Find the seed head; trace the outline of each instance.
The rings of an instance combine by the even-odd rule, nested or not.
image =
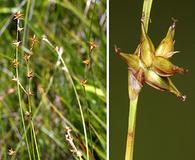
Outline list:
[[[37,35],[32,35],[34,36],[30,39],[31,41],[31,46],[30,50],[32,50],[35,44],[39,42],[36,36]]]
[[[65,130],[65,136],[66,140],[68,143],[70,147],[70,151],[78,157],[78,158],[82,159],[82,152],[76,148],[75,143],[74,145],[72,134],[71,133],[72,131],[67,125],[64,130]]]
[[[94,41],[90,41],[89,43],[88,41],[89,47],[90,52],[93,52],[91,51],[95,48],[97,48],[97,46],[95,42]]]
[[[16,150],[15,152],[11,147],[8,151],[8,155],[10,156],[14,156],[16,154]]]
[[[169,58],[170,58],[176,53],[174,50],[174,40],[173,40],[175,32],[176,21],[174,20],[172,25],[170,26],[166,36],[161,42],[157,48],[156,51],[153,44],[151,40],[147,34],[146,33],[145,28],[143,23],[141,21],[141,41],[134,53],[135,54],[130,54],[122,53],[119,49],[115,47],[115,52],[123,58],[127,64],[130,73],[129,76],[130,93],[130,98],[134,97],[135,93],[139,92],[144,83],[146,83],[156,89],[163,91],[168,91],[174,94],[178,97],[185,101],[186,97],[179,92],[172,82],[169,77],[174,75],[178,73],[181,74],[185,73],[187,70],[177,66],[170,62]]]
[[[87,81],[88,80],[80,80],[80,84],[84,87],[86,85]]]
[[[28,54],[25,53],[23,57],[23,59],[24,59],[27,64],[29,60],[31,56],[32,55]]]
[[[22,41],[14,41],[12,44],[17,48],[18,48],[21,42]]]
[[[21,12],[20,11],[16,12],[16,14],[14,16],[14,20],[19,20],[23,19],[23,14],[19,13]]]
[[[83,61],[83,64],[88,65],[90,64],[90,59],[87,59]]]
[[[38,39],[37,39],[36,35],[33,35],[32,39],[31,37],[31,43],[33,44],[38,43]]]
[[[20,27],[19,27],[16,29],[20,32],[24,30],[24,28]]]
[[[15,69],[19,64],[19,63],[17,59],[13,59],[11,62],[11,64]]]
[[[33,77],[33,72],[34,71],[30,70],[27,72],[27,77],[28,79],[32,79]]]

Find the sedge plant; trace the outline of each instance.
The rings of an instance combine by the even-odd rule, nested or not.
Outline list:
[[[1,140],[0,159],[29,159],[33,160],[44,159],[106,159],[106,66],[106,4],[106,0],[101,1],[81,0],[75,1],[61,0],[51,1],[45,0],[41,1],[31,0],[12,1],[2,0],[0,3],[0,17],[2,21],[0,23],[0,67],[1,65],[0,78],[0,134]],[[44,34],[54,46],[54,48],[41,40]],[[16,31],[17,18],[19,18],[19,23],[18,28]],[[97,48],[95,46],[92,42],[96,42]],[[88,59],[90,59],[90,63],[86,63]],[[14,40],[13,47],[10,45]],[[63,47],[63,53],[60,57],[61,52]],[[18,76],[16,73],[16,68],[18,71]],[[56,46],[60,46],[57,50]],[[89,51],[92,46],[94,48]],[[13,67],[11,67],[10,60]]]
[[[26,78],[27,76],[29,82],[28,85],[28,92],[25,88],[21,83],[19,71],[19,66],[21,61],[20,58],[22,56],[19,56],[21,43],[25,43],[26,35],[26,31],[27,27],[25,22],[24,29],[22,26],[21,28],[20,22],[23,18],[23,14],[18,11],[14,16],[14,20],[16,20],[17,26],[16,41],[13,42],[14,47],[15,45],[16,50],[15,55],[15,59],[12,60],[12,64],[15,68],[16,75],[12,80],[17,82],[17,91],[20,109],[22,122],[23,126],[24,132],[27,132],[25,121],[25,120],[29,120],[27,121],[30,125],[30,131],[25,136],[26,144],[29,157],[30,160],[31,160],[33,156],[33,159],[40,159],[36,137],[34,124],[32,120],[31,121],[32,108],[31,99],[32,95],[31,88],[31,79],[32,81],[33,73],[31,69],[30,71],[29,60],[30,59],[32,52],[33,48],[36,42],[36,40],[35,36],[31,39],[31,43],[30,54],[24,54],[24,60],[26,61],[27,67],[27,71]],[[26,112],[24,114],[24,109],[22,96],[21,90],[23,91],[28,98],[28,108]],[[23,41],[20,41],[19,38],[21,32],[22,32],[24,31],[23,37]],[[27,13],[28,13],[28,9],[30,5],[30,1],[28,1],[27,9]],[[28,136],[29,134],[29,138]]]
[[[144,84],[146,83],[152,87],[161,91],[168,91],[180,98],[184,102],[187,96],[181,94],[181,93],[175,86],[171,81],[170,77],[178,73],[181,74],[185,73],[187,70],[177,66],[170,62],[170,58],[178,51],[174,51],[174,37],[176,25],[176,21],[174,18],[172,24],[169,28],[167,33],[164,39],[160,43],[156,50],[150,38],[147,33],[150,17],[150,13],[152,5],[153,0],[144,0],[143,7],[143,11],[141,21],[141,33],[140,42],[137,47],[133,54],[129,54],[121,52],[119,48],[115,47],[115,52],[125,61],[128,66],[128,80],[129,102],[129,110],[128,129],[126,141],[126,145],[125,160],[133,160],[134,144],[135,135],[136,117],[137,106],[139,94]]]

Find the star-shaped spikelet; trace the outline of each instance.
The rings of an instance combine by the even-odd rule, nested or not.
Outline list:
[[[11,62],[12,65],[15,69],[19,64],[19,63],[17,59],[13,59]]]
[[[87,81],[88,80],[80,80],[80,84],[84,87],[86,85]]]
[[[90,59],[85,59],[87,60],[83,60],[83,64],[88,65],[90,64]]]
[[[130,54],[122,53],[119,48],[115,48],[115,52],[121,56],[124,59],[128,66],[128,68],[131,74],[130,78],[130,82],[133,83],[134,87],[140,88],[142,87],[144,83],[146,83],[156,89],[163,91],[168,91],[174,94],[178,97],[185,101],[186,96],[182,95],[177,89],[172,82],[169,77],[174,75],[178,73],[182,74],[188,70],[186,70],[177,66],[170,62],[170,58],[176,53],[174,50],[174,42],[173,38],[174,38],[176,22],[174,21],[172,25],[170,26],[166,36],[161,42],[157,48],[155,49],[153,44],[151,40],[147,34],[146,33],[145,28],[143,23],[141,21],[141,41],[134,53],[135,54]]]
[[[90,53],[93,49],[97,48],[97,46],[95,42],[94,41],[90,41],[89,43],[88,41]]]
[[[23,14],[19,13],[21,12],[20,11],[16,12],[16,14],[14,16],[14,20],[19,20],[23,19]]]
[[[38,39],[37,39],[36,35],[33,35],[32,39],[31,37],[31,41],[34,45],[34,43],[38,43]]]
[[[10,156],[14,156],[16,154],[16,150],[15,152],[12,148],[8,150],[8,155]]]
[[[32,79],[34,75],[32,70],[29,70],[27,73],[27,77],[28,79]]]
[[[20,46],[21,42],[22,41],[14,41],[12,44],[17,48]]]

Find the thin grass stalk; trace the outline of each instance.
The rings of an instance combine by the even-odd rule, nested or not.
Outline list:
[[[20,111],[22,122],[24,132],[25,134],[26,130],[23,112],[22,102],[21,93],[19,79],[19,67],[17,64],[16,68],[16,72],[17,86],[17,91],[19,103]],[[27,149],[29,157],[30,160],[32,159],[31,156],[30,148],[29,145],[27,136],[26,134],[25,139],[27,147]],[[19,42],[19,27],[20,29],[19,23],[19,19],[17,19],[17,30],[16,41]],[[15,56],[16,60],[19,61],[19,49],[16,45],[16,49]]]
[[[89,132],[89,136],[91,143],[91,152],[94,157],[93,150],[92,136],[91,129],[91,125],[92,125],[90,121],[91,119],[90,112],[89,114],[89,109],[91,109],[91,107],[90,103],[87,98],[87,93],[86,92],[85,85],[83,85],[84,94],[86,101],[87,107],[86,111],[87,109],[87,119],[89,130],[88,128]]]
[[[153,1],[154,0],[144,0],[143,8],[142,12],[143,10],[142,19],[145,27],[146,33],[148,32],[148,28],[150,20],[150,14]]]
[[[0,31],[0,38],[2,35],[5,31],[13,18],[15,13],[13,13],[7,20],[1,28]],[[27,0],[23,0],[16,8],[17,12],[18,11],[26,4]],[[15,1],[14,0],[14,2],[15,2]]]
[[[92,52],[91,48],[90,50],[90,44],[88,50],[87,55],[87,59],[89,59],[90,60],[89,65],[90,66],[86,65],[85,66],[85,72],[84,76],[86,80],[87,79],[87,75],[88,71],[91,72],[93,85],[95,88],[95,93],[97,97],[97,94],[94,75],[92,64],[93,64],[93,60],[91,56]],[[83,89],[86,101],[87,107],[87,119],[89,131],[89,136],[91,143],[91,152],[94,157],[93,148],[92,139],[91,126],[90,117],[91,117],[89,113],[89,109],[91,109],[91,105],[87,98],[87,94],[86,92],[85,85],[83,85]],[[92,29],[93,22],[96,6],[96,0],[95,0],[93,8],[93,10],[90,22],[89,31],[87,39],[88,39],[88,43],[89,43],[91,39]]]
[[[34,146],[35,145],[36,152],[37,154],[38,160],[40,160],[40,158],[38,146],[37,142],[36,137],[34,126],[34,124],[32,120],[30,118],[30,125],[31,123],[30,129],[31,143],[33,152],[34,153]],[[29,16],[29,12],[31,4],[31,0],[28,0],[26,11],[25,17],[24,30],[23,40],[22,43],[23,41],[23,46],[25,46],[26,45],[28,28],[27,29],[27,24]],[[31,97],[31,80],[32,79],[28,78],[28,95],[27,93],[28,101],[28,106],[30,114],[32,114],[32,110]],[[27,73],[31,72],[30,71],[30,65],[28,60],[27,65]],[[34,160],[35,158],[35,154],[34,154],[33,154]]]
[[[82,108],[80,101],[75,85],[71,76],[64,61],[62,57],[60,57],[60,61],[61,61],[63,65],[66,70],[64,71],[68,72],[68,78],[70,79],[71,83],[71,84],[73,87],[79,107],[80,112],[82,121],[84,133],[85,142],[86,144],[87,160],[89,160],[89,154],[88,143],[86,127],[83,113]],[[52,76],[49,82],[49,84],[46,90],[46,91],[42,97],[42,98],[32,117],[32,121],[33,121],[37,114],[40,109],[41,105],[43,104],[44,98],[47,94],[53,82],[53,76]],[[45,41],[48,45],[54,49],[56,48],[46,39],[45,40]],[[16,152],[18,151],[21,145],[21,141],[17,146],[16,148]],[[58,64],[57,62],[55,66],[54,72],[54,74],[58,66]],[[23,134],[21,139],[22,139],[26,136],[27,132],[26,130],[26,132]],[[27,128],[27,130],[30,128],[30,125],[28,125]],[[14,155],[12,158],[13,159]]]
[[[129,113],[128,124],[128,128],[126,144],[125,160],[133,160],[134,146],[135,134],[136,120],[136,116],[137,106],[139,94],[134,94],[133,96],[135,97],[131,97],[130,91],[132,88],[130,83],[127,85],[129,85],[128,90],[129,88],[129,96],[130,94],[129,101]],[[148,27],[150,18],[150,14],[153,1],[154,0],[144,0],[143,7],[142,20],[144,24],[146,32],[148,31]],[[128,79],[129,79],[131,75],[130,70],[128,73]],[[129,82],[129,80],[127,81]]]
[[[29,15],[29,11],[31,2],[31,0],[28,0],[27,5],[25,16],[24,23],[24,28],[23,41],[22,39],[23,46],[25,46],[27,41],[26,42],[27,38],[26,35],[27,37],[27,24]]]
[[[89,48],[88,57],[90,61],[90,64],[89,69],[91,72],[93,84],[95,88],[95,93],[97,97],[97,93],[96,88],[94,75],[93,66],[92,67],[93,63],[93,60],[91,55],[92,53],[92,49],[91,51],[89,46]],[[96,0],[95,0],[92,14],[90,25],[89,30],[88,41],[90,42],[92,32],[93,20],[96,8]]]
[[[60,59],[62,63],[62,64],[66,70],[66,73],[69,73],[67,74],[71,83],[76,96],[77,101],[78,103],[81,116],[82,122],[84,133],[85,140],[86,150],[87,156],[87,160],[89,160],[89,156],[88,141],[86,128],[85,121],[83,111],[80,101],[75,85],[71,76],[64,61],[62,57],[60,57]]]
[[[133,160],[134,144],[135,131],[136,121],[136,113],[137,109],[138,95],[137,95],[135,99],[129,101],[129,112],[128,127],[127,140],[126,145],[126,149],[125,160]]]
[[[34,126],[34,124],[32,120],[31,121],[32,129],[34,141],[37,154],[38,160],[40,160],[40,158],[38,146],[37,142],[36,137]]]
[[[24,47],[26,46],[27,34],[27,27],[28,15],[30,7],[31,0],[28,0],[27,5],[25,16],[24,26],[24,30],[23,39],[22,43]],[[35,159],[34,139],[32,127],[33,123],[32,124],[31,119],[29,119],[30,123],[30,130],[29,132],[31,140],[31,146],[33,155],[33,159]],[[28,89],[27,93],[28,91],[27,95],[28,103],[28,108],[30,115],[32,114],[31,103],[31,94],[30,96],[31,91],[30,93],[31,83],[29,79],[28,81]],[[27,74],[29,71],[29,62],[27,62]]]
[[[77,101],[77,103],[78,103],[81,116],[82,123],[83,127],[84,134],[85,144],[86,146],[87,160],[89,160],[89,150],[88,143],[87,132],[85,122],[85,120],[82,107],[81,104],[78,93],[76,89],[76,87],[73,81],[73,79],[68,69],[66,64],[61,55],[62,53],[63,53],[63,49],[62,52],[61,54],[59,52],[61,52],[61,51],[59,51],[58,52],[58,48],[59,50],[61,49],[57,47],[54,47],[50,41],[45,37],[43,37],[43,41],[44,41],[52,48],[56,51],[57,51],[59,60],[60,60],[63,66],[63,68],[62,68],[66,74],[67,77],[68,75],[68,78],[70,81],[74,91]]]
[[[53,82],[54,76],[55,73],[57,68],[57,63],[54,68],[54,72],[52,77],[50,78],[49,82],[48,87],[47,87],[45,92],[41,99],[41,100],[38,105],[35,111],[32,116],[32,121],[34,121],[35,117],[36,117],[43,103],[44,99],[44,98],[48,93],[51,87]],[[31,124],[27,124],[29,125],[26,127],[26,130],[23,134],[21,138],[21,140],[17,145],[16,150],[15,148],[16,154],[21,146],[22,142],[22,141],[26,136]],[[11,160],[14,160],[15,156],[12,156]]]

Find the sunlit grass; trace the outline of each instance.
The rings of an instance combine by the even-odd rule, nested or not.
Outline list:
[[[30,159],[38,159],[39,155],[41,159],[66,159],[71,157],[78,158],[77,154],[73,152],[70,143],[66,139],[67,132],[64,129],[68,126],[72,130],[71,134],[76,148],[83,154],[82,159],[106,159],[106,56],[106,19],[105,15],[106,1],[92,1],[88,7],[86,1],[79,0],[74,2],[66,0],[58,1],[36,1],[32,0],[14,1],[1,0],[0,5],[0,67],[1,65],[0,78],[0,142],[1,146],[0,153],[0,159]],[[20,10],[23,15],[23,19],[20,23],[20,27],[24,27],[24,31],[20,32],[17,40],[22,42],[18,49],[18,78],[12,62],[15,58],[16,47],[12,44],[16,39],[17,35],[17,24],[14,18],[15,13]],[[55,49],[57,46],[63,48],[63,53],[61,58]],[[32,38],[35,35],[38,41],[31,50]],[[25,54],[32,54],[27,64],[24,58]],[[97,46],[90,50],[90,42],[94,42]],[[34,76],[30,79],[26,75],[32,71]],[[46,37],[53,47],[44,41],[42,37]],[[14,76],[19,81],[17,90],[17,82],[12,81]],[[91,60],[88,65],[82,62],[87,59]],[[22,112],[24,121],[22,128]],[[27,143],[29,147],[30,156],[29,157]],[[18,100],[19,91],[21,95]]]

